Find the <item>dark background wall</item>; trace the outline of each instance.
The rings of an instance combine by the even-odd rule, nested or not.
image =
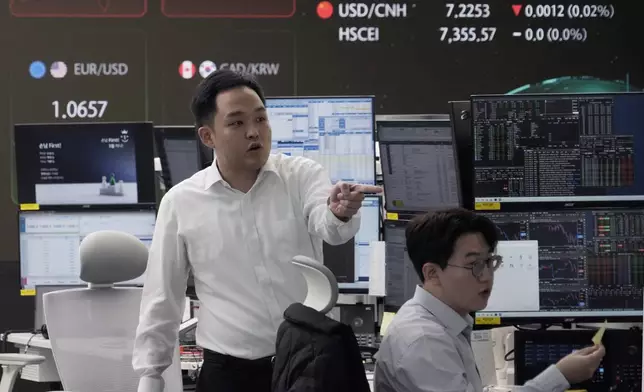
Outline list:
[[[12,179],[11,135],[14,122],[129,121],[147,120],[166,125],[190,124],[189,99],[201,76],[186,80],[179,75],[179,65],[189,59],[198,67],[204,59],[224,67],[226,63],[242,64],[257,75],[269,95],[320,95],[375,94],[378,114],[419,113],[447,113],[449,100],[463,100],[476,93],[506,93],[527,84],[526,92],[579,90],[610,91],[644,88],[644,56],[642,52],[638,1],[615,0],[607,15],[599,8],[571,6],[569,1],[560,1],[561,7],[524,6],[516,16],[509,0],[472,1],[467,5],[456,2],[452,13],[446,1],[402,1],[391,7],[406,6],[406,15],[354,18],[339,16],[340,3],[333,0],[334,13],[328,20],[318,17],[318,1],[306,0],[164,0],[6,0],[0,4],[0,75],[0,184],[0,269],[0,329],[30,327],[33,323],[33,299],[19,297],[18,245],[15,190]],[[48,73],[40,80],[29,75],[30,64],[40,60],[48,67],[55,61],[65,61],[69,71],[63,79],[55,79]],[[75,62],[87,72],[89,63],[127,64],[127,75],[74,75]],[[339,28],[378,27],[378,41],[339,42]],[[108,101],[104,114],[91,119],[73,110],[79,102]],[[191,17],[169,17],[162,12],[162,3],[167,14],[187,13]],[[543,31],[543,40],[529,41],[525,34],[538,36]],[[578,9],[586,18],[570,18]],[[371,9],[373,1],[367,0],[360,7]],[[268,15],[282,15],[277,18],[257,18]]]

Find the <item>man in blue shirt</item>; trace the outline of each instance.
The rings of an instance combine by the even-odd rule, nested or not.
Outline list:
[[[406,241],[408,254],[423,283],[417,287],[414,297],[403,305],[388,328],[387,333],[380,347],[375,375],[375,392],[481,392],[483,387],[476,365],[470,341],[473,321],[469,313],[482,310],[486,307],[493,286],[494,272],[501,264],[501,258],[493,254],[498,241],[496,225],[487,218],[463,209],[453,209],[424,215],[412,220],[406,230]],[[565,357],[522,387],[527,392],[563,392],[571,385],[592,377],[605,353],[603,345],[595,345],[575,352]]]

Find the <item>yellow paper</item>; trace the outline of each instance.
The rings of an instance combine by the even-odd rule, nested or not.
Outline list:
[[[395,313],[389,312],[384,312],[382,321],[380,329],[380,334],[381,336],[385,336],[386,331],[388,327],[393,319],[395,315]]]
[[[595,345],[601,344],[604,333],[607,327],[607,321],[606,319],[604,323],[602,326],[596,333],[593,337],[592,340]]]

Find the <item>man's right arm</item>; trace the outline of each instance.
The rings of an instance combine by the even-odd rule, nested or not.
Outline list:
[[[163,392],[164,384],[161,375],[172,363],[178,340],[178,330],[183,312],[189,267],[185,245],[178,233],[178,224],[173,199],[167,195],[161,200],[147,266],[143,291],[139,323],[134,344],[133,367],[140,377],[138,392]]]

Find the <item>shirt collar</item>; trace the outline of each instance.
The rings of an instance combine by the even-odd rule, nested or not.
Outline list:
[[[448,330],[456,336],[462,333],[466,330],[472,328],[473,322],[472,317],[468,315],[464,317],[460,315],[450,307],[420,286],[417,286],[415,291],[414,300],[437,318],[439,322],[445,326]]]
[[[206,169],[206,173],[204,183],[204,190],[208,189],[217,183],[221,182],[227,185],[226,181],[223,178],[217,166],[217,159],[215,159],[211,165]],[[276,158],[274,155],[270,154],[267,161],[264,165],[260,171],[258,178],[266,172],[272,172],[277,173],[277,169]]]

